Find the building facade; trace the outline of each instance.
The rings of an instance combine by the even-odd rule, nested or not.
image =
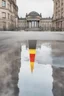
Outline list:
[[[0,0],[0,30],[13,30],[17,28],[18,28],[18,8],[16,4],[16,0]]]
[[[53,0],[54,4],[54,9],[53,20],[53,24],[52,22],[53,26],[53,27],[55,30],[64,31],[64,0]]]
[[[52,25],[52,18],[42,18],[42,15],[34,11],[30,12],[28,15],[27,13],[25,18],[19,18],[19,29],[21,29],[29,31],[31,30],[32,31],[51,31]]]

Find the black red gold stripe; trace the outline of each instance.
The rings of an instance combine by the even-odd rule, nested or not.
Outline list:
[[[29,52],[30,60],[30,64],[31,72],[33,72],[34,68],[35,57],[36,53],[36,40],[32,40],[34,41],[30,40],[29,43]]]

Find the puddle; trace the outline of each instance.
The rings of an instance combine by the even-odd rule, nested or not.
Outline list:
[[[22,47],[21,58],[21,66],[19,76],[19,80],[18,84],[19,90],[19,96],[36,96],[34,95],[39,96],[64,96],[63,94],[64,94],[64,68],[64,54],[63,50],[64,46],[63,47],[63,48],[60,46],[64,45],[64,44],[63,42],[59,43],[61,42],[44,42],[38,46],[38,45],[37,43],[36,50],[36,55],[35,62],[34,71],[32,74],[30,69],[29,54],[28,47],[25,46],[27,45],[23,45]]]
[[[51,65],[50,65],[52,62],[51,53],[51,49],[50,44],[44,43],[46,44],[42,44],[40,49],[37,48],[36,51],[36,57],[35,62],[34,71],[32,74],[30,68],[29,55],[28,47],[27,50],[25,44],[23,47],[22,45],[21,60],[21,66],[19,76],[19,81],[18,85],[20,89],[20,91],[19,96],[33,96],[37,95],[38,96],[43,96],[41,95],[46,96],[53,96],[52,89],[53,78],[52,77],[52,70],[53,72]],[[46,89],[46,93],[45,91]],[[48,61],[50,62],[47,62]]]
[[[33,73],[31,73],[30,67],[29,56],[28,45],[25,43],[20,44],[22,45],[22,51],[20,50],[20,46],[18,46],[18,48],[15,47],[10,50],[6,52],[1,55],[0,56],[0,67],[1,65],[0,74],[0,96],[64,96],[64,42],[55,42],[57,41],[51,42],[53,41],[48,42],[40,41],[42,42],[38,41],[37,42],[36,49],[36,53],[35,64]],[[20,62],[21,63],[21,67],[20,64]],[[21,62],[20,61],[21,58]]]

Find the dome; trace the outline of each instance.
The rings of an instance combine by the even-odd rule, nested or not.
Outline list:
[[[29,13],[28,16],[40,16],[37,12],[33,11]]]

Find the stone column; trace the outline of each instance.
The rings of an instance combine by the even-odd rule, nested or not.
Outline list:
[[[36,28],[37,26],[37,20],[36,22]]]
[[[38,22],[38,29],[39,27],[39,20]]]
[[[32,20],[31,22],[31,29],[32,27]]]
[[[28,22],[28,29],[29,27],[29,20]]]
[[[35,22],[35,28],[36,26],[36,20]]]
[[[27,27],[29,28],[29,20],[27,23]]]
[[[34,22],[34,28],[35,26],[35,20]]]
[[[28,29],[30,25],[29,26],[30,23],[28,21]]]
[[[36,22],[36,28],[37,26],[37,20]]]
[[[35,28],[36,26],[36,20],[35,22]]]

